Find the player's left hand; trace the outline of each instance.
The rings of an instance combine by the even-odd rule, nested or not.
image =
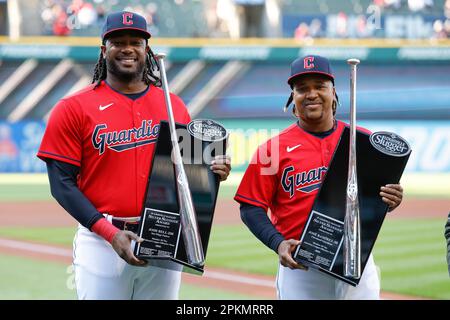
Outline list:
[[[216,156],[212,162],[210,168],[212,171],[220,176],[220,181],[225,181],[227,178],[231,170],[231,160],[230,156],[226,155],[219,155],[221,156]]]
[[[277,249],[278,254],[280,263],[282,266],[290,268],[291,270],[298,269],[304,270],[308,270],[308,267],[307,267],[293,259],[292,254],[293,252],[296,248],[301,242],[297,240],[293,239],[289,239],[287,240],[283,240],[279,245]]]
[[[381,187],[380,190],[380,195],[385,203],[388,204],[388,211],[392,211],[393,210],[399,206],[402,200],[403,196],[403,189],[401,185],[399,184],[388,184],[386,185]]]

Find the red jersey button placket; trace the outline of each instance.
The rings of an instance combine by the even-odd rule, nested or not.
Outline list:
[[[136,193],[136,208],[139,208],[140,198],[140,189],[142,185],[141,181],[145,180],[145,176],[142,172],[141,163],[142,154],[141,151],[143,147],[136,146],[134,149],[135,162],[136,188],[137,192]],[[139,107],[139,103],[135,101],[132,102],[131,109],[133,120],[134,128],[139,128],[142,124],[142,120],[141,115],[138,108]],[[133,137],[133,142],[135,143],[139,142],[135,134]]]
[[[331,158],[331,154],[330,149],[331,147],[329,143],[326,143],[324,149],[325,157],[324,155],[325,159],[325,163],[327,164],[327,167],[329,163]]]
[[[135,101],[132,106],[133,118],[133,119],[135,123],[135,127],[139,127],[141,125],[142,121],[141,113],[139,109],[140,103]]]
[[[145,144],[140,146],[136,147],[136,175],[139,179],[138,186],[138,192],[136,193],[137,201],[138,203],[142,203],[142,196],[144,195],[145,185],[146,185],[148,164],[145,164],[144,162],[146,158],[145,155],[146,148]],[[143,123],[143,118],[141,110],[140,111],[141,104],[138,100],[133,103],[133,110],[135,122],[137,123],[136,128],[142,127]],[[136,138],[136,143],[139,140]]]
[[[321,143],[321,148],[322,166],[326,166],[328,157],[327,156],[328,149],[327,148],[327,144],[323,139],[319,142]]]
[[[135,101],[133,107],[134,110],[136,110],[135,114],[135,118],[137,122],[138,126],[136,127],[140,127],[142,124],[142,118],[141,113],[139,109],[139,108],[141,104],[139,101]],[[139,150],[138,155],[139,153],[142,157],[142,153],[145,151],[143,147],[138,147]],[[143,176],[144,178],[146,177],[144,176]]]

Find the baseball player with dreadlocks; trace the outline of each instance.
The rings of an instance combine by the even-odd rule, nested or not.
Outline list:
[[[37,155],[46,162],[52,194],[65,210],[80,223],[74,242],[74,258],[75,282],[79,299],[177,299],[181,274],[175,271],[148,266],[133,255],[133,243],[143,241],[135,233],[144,199],[151,161],[161,121],[167,119],[167,114],[163,91],[160,87],[160,79],[154,71],[158,69],[154,54],[148,45],[149,35],[145,18],[133,12],[118,12],[108,15],[103,29],[101,51],[93,79],[93,84],[74,94],[59,101],[53,110]],[[187,123],[191,120],[187,110],[179,96],[171,95],[175,122]],[[225,181],[231,169],[228,156],[214,161],[211,169]]]

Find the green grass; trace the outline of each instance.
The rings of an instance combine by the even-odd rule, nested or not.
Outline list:
[[[181,286],[179,296],[180,299],[193,300],[241,300],[266,299],[261,297],[244,295],[233,292],[221,290],[211,289],[210,288],[198,287],[182,283]]]
[[[32,185],[24,184],[0,184],[0,201],[28,201],[45,200],[49,200],[53,198],[50,193],[49,184],[30,184]]]
[[[236,192],[237,188],[237,186],[230,185],[228,184],[224,184],[219,187],[219,191],[218,198],[221,199],[228,199],[232,200]]]
[[[31,184],[15,183],[9,184],[4,184],[0,183],[0,201],[19,201],[54,200],[50,193],[49,185],[47,183]],[[230,183],[224,183],[220,186],[218,198],[221,199],[232,199],[236,192],[237,186]],[[427,199],[434,198],[448,198],[450,195],[444,194],[427,193],[410,191],[407,195],[419,198]]]
[[[18,299],[22,300],[29,299],[76,299],[76,292],[69,289],[67,284],[71,282],[71,274],[67,271],[70,270],[70,265],[38,261],[20,257],[15,257],[7,255],[0,255],[0,300],[13,299]]]
[[[0,300],[10,300],[14,299],[21,300],[69,300],[77,298],[76,291],[73,286],[73,279],[72,266],[58,263],[43,262],[21,257],[15,257],[7,255],[0,255]],[[191,300],[203,300],[214,299],[227,300],[236,299],[240,300],[259,299],[263,299],[260,297],[243,295],[232,292],[194,286],[192,285],[182,284],[180,291],[180,299]]]
[[[51,244],[68,246],[72,246],[73,240],[76,230],[76,228],[70,227],[35,227],[31,228],[17,227],[0,227],[0,237],[3,237],[13,239],[33,241],[42,243],[47,244]]]
[[[41,173],[39,174],[0,174],[0,201],[24,201],[47,200],[52,199],[49,188],[47,174]],[[408,172],[402,178],[402,184],[404,188],[404,193],[409,197],[428,199],[439,198],[450,199],[450,174],[446,173],[438,173],[434,174],[428,173],[412,173]],[[235,168],[231,173],[227,180],[220,185],[219,194],[219,199],[232,199],[242,178],[243,172],[239,171]],[[433,181],[432,185],[423,183],[423,181]]]
[[[212,227],[210,242],[208,248],[206,265],[212,267],[226,268],[238,271],[242,271],[267,275],[275,275],[278,263],[277,255],[256,239],[244,225],[228,226],[216,225]]]
[[[53,200],[48,183],[40,181],[36,184],[16,183],[0,183],[0,201],[38,201]],[[444,190],[448,190],[448,188],[443,187],[441,192],[427,192],[417,187],[408,187],[404,192],[410,197],[425,199],[440,198],[438,199],[446,198],[446,199],[450,198],[450,192]],[[234,182],[225,182],[220,185],[218,197],[220,199],[233,199],[238,186],[232,183],[234,183],[239,183],[240,179],[234,179]]]
[[[374,249],[375,262],[381,269],[382,290],[409,295],[439,299],[450,299],[450,280],[448,275],[446,259],[446,245],[443,232],[445,222],[441,219],[432,218],[428,219],[389,219],[384,224]],[[243,225],[231,226],[213,225],[210,242],[208,249],[206,266],[217,267],[267,275],[275,275],[277,266],[277,255],[260,243]],[[74,232],[74,228],[35,228],[31,229],[15,228],[0,228],[0,237],[6,237],[31,240],[47,243],[53,243],[71,246]],[[9,268],[12,273],[17,266],[6,263],[2,260],[2,268]],[[220,299],[215,295],[204,294],[206,298],[212,297]],[[30,290],[37,290],[32,287],[37,284],[31,281]],[[207,291],[203,289],[196,294],[202,294]],[[0,271],[1,277],[8,273]],[[191,293],[186,293],[186,298],[191,297]],[[21,278],[19,271],[16,280]],[[187,285],[183,290],[189,290]],[[14,276],[10,275],[8,279]]]
[[[414,295],[439,299],[450,299],[450,279],[448,273],[446,258],[446,244],[444,236],[444,230],[445,220],[439,219],[391,219],[384,224],[374,249],[374,255],[376,263],[381,269],[382,290],[404,294]]]
[[[24,184],[0,184],[0,201],[38,201],[53,200],[50,191],[48,184],[36,184],[32,185]],[[233,198],[237,188],[236,186],[228,185],[220,185],[218,197],[220,199],[231,199]]]

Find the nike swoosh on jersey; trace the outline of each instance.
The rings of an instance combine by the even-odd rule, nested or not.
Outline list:
[[[290,152],[301,146],[301,144],[298,144],[298,145],[291,147],[287,146],[289,147],[286,148],[287,152]]]
[[[99,108],[100,111],[102,111],[113,105],[115,103],[111,103],[109,104],[104,106],[100,105]]]

